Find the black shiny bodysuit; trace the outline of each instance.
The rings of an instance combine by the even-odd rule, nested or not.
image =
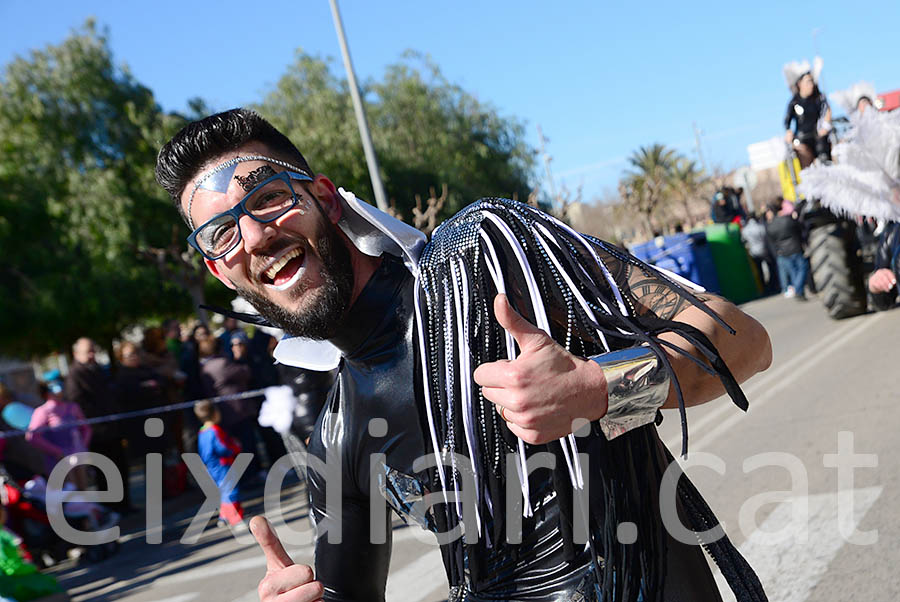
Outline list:
[[[317,525],[316,576],[326,587],[325,600],[383,600],[389,566],[391,541],[390,508],[434,531],[433,513],[418,511],[412,504],[428,492],[428,478],[413,467],[416,460],[431,454],[426,445],[427,428],[420,399],[414,339],[413,278],[400,262],[385,254],[382,264],[347,314],[333,342],[343,353],[340,373],[310,440],[311,465],[309,478],[313,515]],[[477,549],[457,541],[441,547],[445,568],[461,562],[465,567],[465,583],[451,583],[451,600],[596,600],[596,581],[590,550],[578,548],[574,560],[567,562],[559,533],[558,504],[551,487],[539,485],[549,479],[538,471],[533,475],[532,502],[535,506],[534,516],[523,519],[522,544],[502,543],[480,547],[477,559],[471,551]],[[700,546],[680,544],[669,537],[665,559],[665,601],[721,600]],[[648,471],[648,481],[656,484],[670,459],[651,424],[623,436],[651,437],[658,443],[657,456],[636,471]],[[592,512],[602,512],[601,491],[590,491]],[[588,436],[583,451],[590,455],[593,447]],[[330,468],[313,466],[316,462],[329,464]]]
[[[791,128],[791,123],[795,122],[794,134],[797,139],[804,143],[808,143],[818,137],[817,129],[819,120],[824,117],[828,109],[828,104],[824,95],[820,93],[805,98],[796,93],[789,102],[784,120],[784,126],[786,130]]]

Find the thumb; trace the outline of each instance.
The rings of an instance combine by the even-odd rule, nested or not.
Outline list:
[[[261,516],[255,516],[250,523],[250,529],[264,553],[266,558],[267,566],[267,571],[271,572],[285,568],[294,564],[292,560],[285,550],[277,535],[267,520]]]
[[[511,305],[505,294],[498,294],[494,301],[494,308],[495,316],[499,324],[513,336],[523,353],[527,350],[542,347],[549,337],[546,333],[522,317]]]

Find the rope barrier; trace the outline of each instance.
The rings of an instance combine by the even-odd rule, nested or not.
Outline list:
[[[246,392],[199,399],[145,409],[119,413],[63,423],[55,426],[47,426],[29,430],[22,430],[16,429],[4,431],[0,431],[0,439],[4,439],[19,436],[24,436],[27,432],[38,433],[62,429],[70,429],[85,425],[91,425],[163,413],[176,410],[191,408],[199,401],[209,401],[213,403],[218,403],[226,401],[246,399],[265,395],[266,387]]]

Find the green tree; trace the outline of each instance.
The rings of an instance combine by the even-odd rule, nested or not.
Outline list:
[[[706,180],[703,170],[699,168],[696,162],[685,157],[678,157],[671,169],[669,184],[673,196],[681,202],[684,213],[685,224],[693,223],[695,214],[690,205],[698,196]]]
[[[152,318],[188,313],[203,297],[208,282],[196,256],[185,250],[186,230],[164,192],[154,183],[153,170],[159,145],[186,123],[186,117],[162,112],[149,89],[137,82],[125,66],[115,66],[105,33],[89,21],[65,41],[11,61],[0,74],[0,248],[5,256],[0,268],[0,317],[0,347],[4,354],[30,355],[63,348],[78,336],[88,335],[106,344],[126,326]],[[446,80],[430,61],[412,54],[388,69],[383,80],[367,83],[364,91],[386,186],[400,213],[410,219],[417,198],[441,189],[436,205],[419,210],[430,215],[441,207],[442,218],[481,195],[526,196],[534,152],[524,141],[523,127]],[[364,198],[373,198],[345,80],[333,74],[331,62],[299,53],[297,60],[257,108],[309,154],[313,167]],[[190,102],[192,113],[210,112],[201,99]],[[220,304],[228,295],[220,286],[216,292]]]
[[[410,221],[417,195],[425,196],[431,190],[448,189],[440,217],[446,217],[477,198],[488,196],[527,198],[535,151],[524,141],[524,126],[517,120],[500,116],[495,108],[479,101],[460,87],[447,81],[435,64],[421,55],[407,51],[400,63],[388,67],[382,80],[367,82],[363,87],[367,113],[387,195],[401,216]],[[365,199],[373,199],[371,187],[346,82],[333,73],[333,62],[298,52],[297,59],[272,90],[256,108],[296,143],[315,169]]]
[[[659,207],[669,196],[672,173],[679,157],[677,151],[668,148],[662,144],[656,143],[649,146],[642,146],[627,158],[631,168],[625,172],[619,186],[620,192],[628,205],[641,214],[649,235],[654,232],[653,216]]]
[[[185,122],[180,117],[162,113],[150,90],[138,83],[125,67],[115,67],[105,35],[90,21],[63,42],[12,60],[0,74],[0,246],[5,260],[0,264],[0,285],[5,293],[0,297],[0,343],[4,353],[33,354],[63,348],[78,336],[87,335],[107,343],[126,326],[149,316],[167,315],[190,310],[188,297],[169,282],[161,281],[157,267],[141,255],[149,248],[165,247],[186,234],[171,203],[154,182],[153,168],[159,144]]]

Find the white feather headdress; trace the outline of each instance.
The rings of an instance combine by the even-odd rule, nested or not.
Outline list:
[[[787,84],[789,88],[793,93],[797,93],[797,83],[804,74],[810,73],[815,83],[818,84],[820,76],[824,63],[822,57],[815,56],[811,67],[808,60],[799,61],[794,61],[787,63],[783,66],[783,73]]]
[[[900,222],[900,206],[893,202],[894,191],[900,187],[900,113],[881,113],[874,111],[867,111],[861,115],[857,113],[851,115],[852,128],[846,140],[837,145],[833,152],[835,163],[831,165],[816,164],[802,171],[798,191],[808,198],[819,198],[824,205],[837,213],[854,217],[865,216]]]
[[[874,105],[877,97],[874,85],[865,81],[861,81],[854,84],[848,89],[837,91],[830,94],[831,99],[843,108],[848,115],[856,111],[858,102],[864,97],[870,99]]]

